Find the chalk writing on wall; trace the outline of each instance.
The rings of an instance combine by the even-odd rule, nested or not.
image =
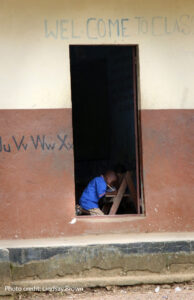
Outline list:
[[[117,37],[124,38],[128,38],[131,36],[140,35],[165,36],[176,34],[176,33],[184,35],[194,35],[194,16],[187,14],[178,16],[177,18],[171,18],[164,16],[154,16],[149,19],[143,16],[138,16],[127,18],[114,19],[109,19],[97,18],[91,17],[87,19],[81,24],[73,20],[69,19],[58,19],[53,22],[51,22],[47,19],[44,20],[44,34],[46,38],[59,39],[63,40],[74,39],[78,39],[86,37],[93,40],[105,38]]]
[[[69,151],[73,149],[73,145],[69,140],[68,135],[63,135],[57,134],[53,140],[54,141],[50,142],[50,137],[48,142],[48,137],[45,136],[47,135],[39,135],[27,137],[23,136],[19,138],[14,136],[12,136],[9,143],[5,143],[4,144],[3,139],[0,135],[0,153],[3,152],[22,151],[26,151],[30,149],[45,151],[55,151],[53,150],[62,151]]]

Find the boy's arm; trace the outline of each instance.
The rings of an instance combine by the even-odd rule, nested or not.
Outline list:
[[[98,197],[101,198],[106,194],[107,194],[107,186],[108,188],[108,194],[115,196],[117,191],[115,187],[112,187],[107,184],[103,186],[104,185],[102,185],[97,182],[96,181],[96,186]]]
[[[96,191],[99,198],[101,198],[105,195],[106,191],[106,186],[107,188],[106,184],[104,184],[100,183],[97,179],[96,181]]]
[[[106,193],[107,192],[103,192],[103,193],[99,195],[98,193],[99,198],[102,198]]]

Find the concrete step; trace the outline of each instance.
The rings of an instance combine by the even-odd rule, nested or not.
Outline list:
[[[178,234],[159,234],[135,235],[122,235],[98,236],[94,236],[60,239],[56,239],[12,241],[2,241],[0,252],[0,279],[2,288],[1,292],[5,291],[5,286],[20,286],[29,287],[42,282],[45,286],[50,283],[74,286],[74,283],[78,283],[82,286],[101,286],[115,284],[125,285],[147,283],[159,283],[182,282],[194,279],[194,237],[193,233]]]

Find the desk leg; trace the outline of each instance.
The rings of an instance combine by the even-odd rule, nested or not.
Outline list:
[[[121,184],[117,194],[113,199],[113,204],[110,210],[109,215],[113,215],[116,214],[117,211],[121,201],[125,192],[127,185],[127,183],[125,177],[124,177]]]

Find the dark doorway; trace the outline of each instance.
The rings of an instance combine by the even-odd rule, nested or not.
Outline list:
[[[136,84],[136,58],[137,46],[86,46],[70,45],[70,52],[71,83],[72,99],[73,129],[75,172],[76,202],[77,204],[81,193],[91,179],[103,173],[108,169],[113,169],[118,166],[131,172],[134,185],[137,191],[136,205],[131,201],[127,201],[123,199],[119,208],[116,214],[133,214],[140,213],[139,200],[139,179],[138,156],[137,117]]]

